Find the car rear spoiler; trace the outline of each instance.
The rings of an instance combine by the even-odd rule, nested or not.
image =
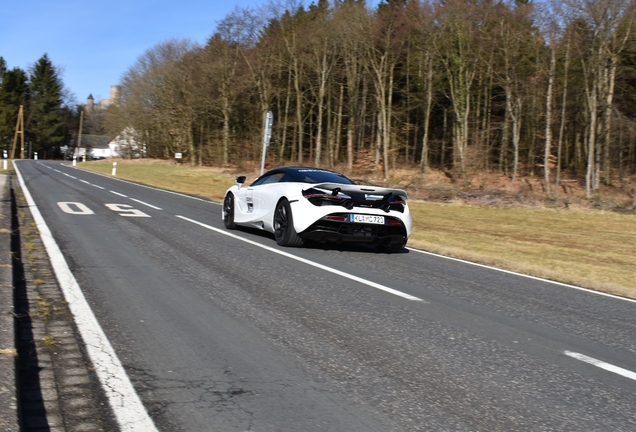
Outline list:
[[[335,183],[319,183],[311,185],[314,188],[324,189],[332,191],[339,189],[340,192],[347,194],[359,194],[361,193],[371,195],[385,196],[390,194],[403,197],[405,199],[409,197],[404,190],[392,188],[388,188],[362,185],[355,185]]]

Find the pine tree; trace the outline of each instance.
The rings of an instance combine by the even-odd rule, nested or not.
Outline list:
[[[60,145],[64,138],[64,123],[61,116],[62,102],[62,93],[63,85],[56,69],[45,53],[32,68],[29,85],[30,99],[28,117],[26,124],[26,135],[32,145],[31,151],[43,152],[42,156],[53,153],[54,148]]]
[[[27,75],[23,70],[16,68],[2,71],[2,62],[0,62],[0,150],[8,150],[11,148],[15,133],[17,117],[20,105],[26,105],[28,97],[28,92]]]
[[[1,85],[4,74],[8,71],[7,70],[6,62],[3,57],[0,56],[0,83]]]

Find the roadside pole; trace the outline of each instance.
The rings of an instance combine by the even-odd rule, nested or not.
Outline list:
[[[272,111],[268,111],[266,115],[264,127],[263,146],[262,154],[261,169],[260,174],[262,175],[264,173],[264,169],[266,156],[266,150],[270,143],[272,131],[273,119],[273,115]]]

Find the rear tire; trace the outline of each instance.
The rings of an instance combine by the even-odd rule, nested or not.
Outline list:
[[[225,227],[228,229],[236,229],[236,225],[234,222],[234,213],[235,209],[234,200],[234,196],[232,193],[228,193],[225,198],[223,204],[224,217],[223,218]]]
[[[287,199],[282,199],[277,205],[274,214],[274,233],[277,244],[283,246],[296,247],[304,245],[304,240],[298,236],[294,228],[291,207]]]

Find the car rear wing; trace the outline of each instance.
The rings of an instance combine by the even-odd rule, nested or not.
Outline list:
[[[386,196],[391,195],[403,197],[404,200],[408,198],[407,192],[401,189],[380,187],[361,185],[356,185],[333,183],[319,183],[317,184],[312,184],[311,187],[314,188],[329,190],[333,192],[337,190],[347,195],[354,194],[362,194],[378,196]]]

